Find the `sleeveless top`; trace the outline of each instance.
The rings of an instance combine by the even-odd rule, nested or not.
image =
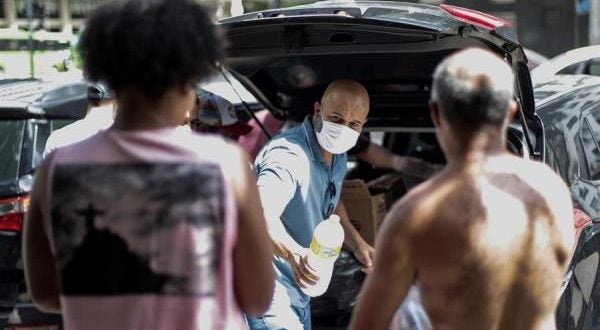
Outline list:
[[[198,135],[184,128],[167,128],[146,131],[130,132],[110,130],[102,131],[86,140],[57,150],[52,154],[48,169],[47,199],[43,205],[45,216],[44,224],[55,260],[60,283],[62,315],[67,329],[246,329],[246,323],[234,297],[232,255],[237,233],[237,213],[232,185],[223,169],[232,146],[220,138]]]

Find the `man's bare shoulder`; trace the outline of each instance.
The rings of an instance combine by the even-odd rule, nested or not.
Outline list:
[[[423,226],[427,225],[429,219],[433,218],[432,211],[436,210],[436,205],[443,199],[443,195],[448,193],[448,186],[453,179],[443,171],[412,189],[392,206],[384,221],[384,230],[401,231],[411,231]]]
[[[522,181],[545,197],[550,199],[563,198],[569,194],[567,186],[561,177],[548,166],[541,162],[527,160],[512,156],[505,156],[495,158],[489,162],[487,170],[493,174],[514,174]]]
[[[559,229],[563,242],[568,249],[573,245],[574,230],[573,223],[573,206],[570,192],[568,187],[561,177],[548,166],[543,163],[516,158],[511,156],[506,160],[507,164],[503,164],[504,160],[499,160],[491,163],[490,173],[500,173],[508,171],[515,173],[519,180],[526,184],[533,190],[542,197],[545,205],[551,213],[551,220]]]

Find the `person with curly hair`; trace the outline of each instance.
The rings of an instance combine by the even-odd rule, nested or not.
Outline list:
[[[112,126],[80,142],[59,148],[48,155],[37,172],[28,215],[24,224],[24,259],[26,278],[33,302],[43,311],[62,313],[66,329],[239,329],[247,326],[243,315],[261,315],[269,306],[274,286],[273,255],[257,188],[244,151],[222,138],[203,135],[178,127],[194,104],[196,86],[223,58],[224,46],[218,30],[203,7],[191,0],[128,0],[107,2],[89,17],[80,45],[85,74],[90,81],[104,81],[114,93],[118,109]]]

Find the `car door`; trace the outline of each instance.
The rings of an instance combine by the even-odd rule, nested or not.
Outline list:
[[[557,312],[557,324],[559,329],[583,329],[595,329],[600,322],[600,287],[597,283],[600,283],[600,104],[593,102],[583,109],[579,118],[579,130],[576,138],[578,145],[579,173],[571,182],[570,189],[577,209],[575,213],[576,226],[580,224],[578,241],[565,281],[564,291]]]
[[[595,104],[582,112],[580,122],[580,126],[579,139],[582,147],[580,153],[580,177],[572,184],[571,189],[572,195],[579,206],[594,220],[600,220],[600,104]]]

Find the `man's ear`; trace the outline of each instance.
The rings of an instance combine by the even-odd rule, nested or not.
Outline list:
[[[315,130],[315,131],[320,132],[322,128],[321,113],[322,110],[319,102],[315,102],[314,105],[314,109],[312,119],[313,126]]]
[[[313,106],[313,117],[316,118],[320,115],[321,110],[321,106],[319,102],[315,102]]]
[[[439,108],[437,103],[433,101],[430,101],[429,106],[430,110],[430,114],[434,125],[436,128],[440,126],[441,123],[440,114]]]

